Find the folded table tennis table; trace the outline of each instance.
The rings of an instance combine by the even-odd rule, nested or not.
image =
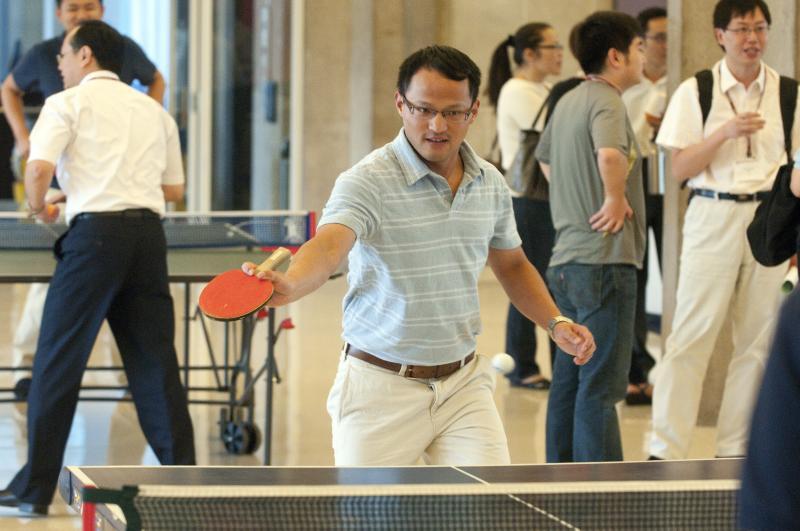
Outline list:
[[[182,379],[187,392],[222,392],[229,395],[226,400],[189,398],[190,403],[227,406],[221,412],[221,437],[228,452],[235,453],[254,453],[260,444],[261,436],[254,418],[254,385],[265,374],[266,386],[266,410],[264,426],[264,463],[269,465],[271,458],[271,425],[273,380],[277,377],[274,350],[279,331],[274,310],[267,312],[267,358],[259,371],[254,372],[251,365],[252,336],[257,322],[257,315],[241,320],[241,338],[236,359],[229,361],[228,350],[229,324],[225,324],[224,363],[218,363],[211,347],[205,320],[192,299],[191,284],[207,282],[222,271],[238,267],[245,260],[260,263],[276,246],[284,246],[294,250],[314,236],[315,214],[309,211],[237,211],[233,212],[214,212],[168,213],[163,222],[168,248],[167,257],[169,282],[184,284],[183,358]],[[28,218],[24,213],[0,211],[0,283],[47,283],[52,276],[56,263],[52,251],[56,240],[69,229],[64,223],[44,224]],[[211,362],[208,366],[191,365],[189,361],[190,347],[190,325],[191,321],[201,321]],[[212,387],[191,386],[190,378],[191,371],[212,371],[216,385]],[[97,396],[81,394],[81,400],[120,400],[120,397]],[[118,388],[105,386],[83,386],[82,390],[113,390]],[[89,367],[88,370],[121,370],[121,367]],[[0,369],[7,372],[26,368],[5,366]],[[9,398],[0,398],[0,402],[20,401],[13,395]],[[14,389],[0,389],[10,396]]]
[[[84,529],[300,529],[615,529],[734,529],[741,459],[454,467],[445,466],[391,467],[64,467],[59,479],[59,493],[70,506],[83,514]]]

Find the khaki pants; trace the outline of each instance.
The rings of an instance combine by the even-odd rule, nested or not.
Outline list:
[[[653,398],[653,431],[650,442],[650,455],[668,459],[687,458],[692,432],[697,419],[705,374],[721,328],[730,309],[733,329],[733,350],[718,420],[717,456],[744,455],[751,412],[762,377],[769,343],[780,299],[780,288],[787,269],[786,265],[768,268],[755,262],[746,238],[746,229],[757,207],[755,202],[745,203],[694,197],[686,214],[675,314],[671,333],[666,340],[664,358],[658,365]]]
[[[335,460],[336,466],[400,466],[417,464],[421,457],[426,464],[453,465],[502,465],[511,463],[506,437],[493,397],[495,374],[487,357],[479,355],[470,363],[445,378],[424,380],[403,377],[393,372],[343,354],[333,386],[328,397],[327,408],[332,420]]]

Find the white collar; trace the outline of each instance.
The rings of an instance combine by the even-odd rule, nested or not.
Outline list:
[[[722,92],[725,93],[737,84],[744,85],[734,77],[727,64],[727,61],[723,58],[720,63],[720,77],[719,81]],[[758,76],[754,81],[757,85],[759,91],[763,91],[766,77],[766,67],[762,61],[760,64],[760,70]]]
[[[90,73],[83,77],[79,84],[96,79],[108,79],[118,81],[120,80],[119,76],[111,71],[105,70],[99,70]]]

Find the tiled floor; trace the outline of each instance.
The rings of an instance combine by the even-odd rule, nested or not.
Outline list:
[[[273,463],[280,465],[332,465],[329,419],[325,410],[325,399],[338,362],[341,303],[346,281],[341,277],[330,282],[313,295],[279,314],[291,317],[297,329],[285,331],[278,344],[278,365],[284,381],[276,386],[273,452]],[[78,409],[65,458],[66,464],[157,464],[153,454],[147,449],[131,405],[126,403],[82,402]],[[547,392],[510,388],[504,378],[498,378],[495,396],[509,436],[512,460],[517,463],[544,461],[544,426]],[[259,465],[262,454],[235,457],[224,452],[218,433],[219,406],[196,405],[192,407],[199,464]],[[507,300],[491,274],[485,274],[479,286],[484,330],[478,342],[478,352],[489,354],[502,351]],[[12,404],[0,404],[0,487],[5,485],[24,461],[26,452],[24,419]],[[645,458],[644,441],[649,425],[650,407],[619,405],[626,461]],[[20,519],[14,510],[0,509],[0,528],[33,530],[80,528],[79,518],[68,510],[56,494],[50,517],[45,519]],[[0,364],[8,366],[11,356],[11,341],[26,287],[0,284]],[[711,457],[714,429],[698,428],[692,448],[691,457]],[[193,325],[192,358],[197,363],[208,363],[199,326]],[[256,360],[264,360],[264,327],[261,323],[256,331]],[[263,389],[263,384],[257,388],[258,405],[256,418],[260,425],[263,421]],[[8,373],[0,373],[0,386],[7,387],[12,379]],[[651,335],[650,342],[654,351],[658,351],[659,338]],[[544,372],[549,373],[549,361],[540,356]],[[212,328],[218,337],[220,325],[213,323]],[[104,379],[96,376],[90,380],[108,382],[107,374]],[[178,350],[182,350],[182,336],[178,333]],[[175,289],[174,296],[182,298],[182,290]],[[95,364],[102,364],[105,356],[99,355]]]

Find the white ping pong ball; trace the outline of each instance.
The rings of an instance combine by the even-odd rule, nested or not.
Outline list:
[[[510,373],[514,370],[515,366],[515,361],[509,354],[505,353],[496,353],[492,358],[491,362],[494,369],[500,373],[505,375]]]

